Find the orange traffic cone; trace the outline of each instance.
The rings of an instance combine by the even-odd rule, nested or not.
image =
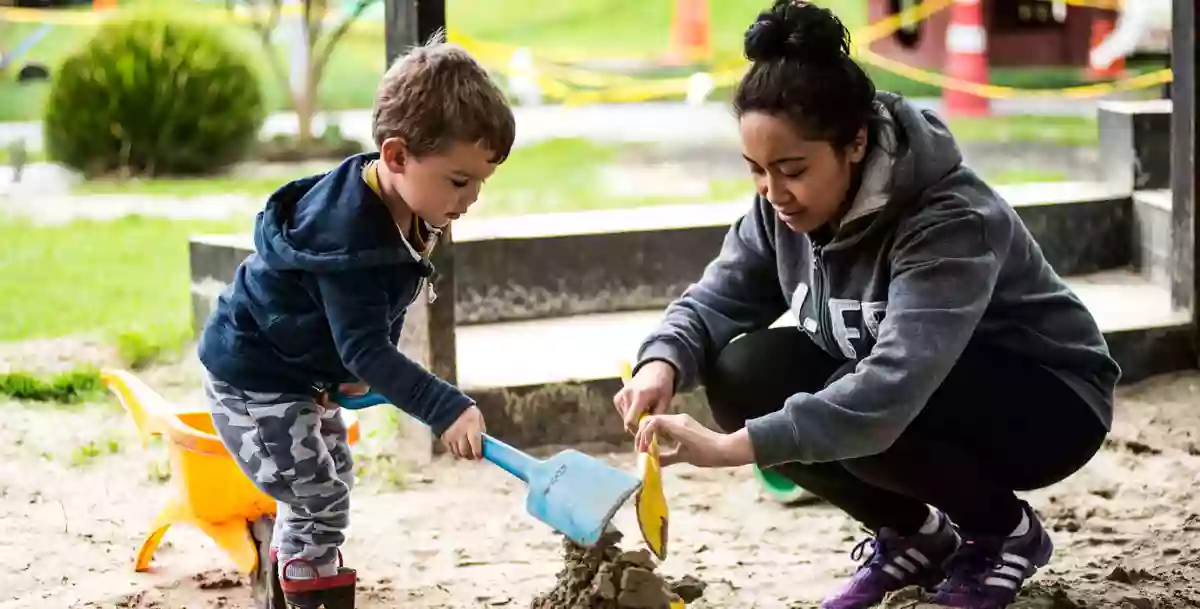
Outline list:
[[[1103,80],[1120,78],[1125,73],[1125,57],[1118,57],[1106,66],[1093,65],[1090,61],[1085,73],[1087,80]],[[1110,13],[1094,17],[1091,24],[1090,50],[1094,50],[1115,30],[1115,19]]]
[[[709,60],[711,56],[709,5],[707,0],[674,0],[674,9],[671,23],[669,60],[673,63],[696,63]]]
[[[989,82],[989,70],[987,54],[987,35],[983,23],[983,12],[980,0],[956,0],[951,9],[951,20],[946,35],[946,56],[945,73],[948,77],[974,83],[985,84]],[[942,94],[943,112],[949,116],[982,116],[990,114],[990,103],[987,98],[971,93],[944,88]]]

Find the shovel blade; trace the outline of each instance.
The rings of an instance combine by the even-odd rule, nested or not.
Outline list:
[[[615,513],[641,486],[641,481],[628,473],[578,451],[569,449],[561,452],[539,465],[534,475],[530,476],[526,506],[529,513],[580,545],[591,548],[597,543]]]
[[[655,444],[650,453],[639,453],[639,462],[642,479],[642,486],[638,491],[635,498],[637,519],[642,536],[647,546],[660,560],[665,560],[667,553],[668,525],[668,508],[662,484],[661,469]]]

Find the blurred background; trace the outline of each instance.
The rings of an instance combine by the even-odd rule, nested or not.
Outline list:
[[[370,106],[385,60],[384,1],[348,0],[303,3],[286,0],[230,1],[0,0],[0,343],[85,336],[105,350],[116,344],[123,360],[143,364],[181,351],[190,331],[187,235],[246,232],[265,196],[284,181],[327,168],[348,154],[370,149]],[[726,102],[743,69],[742,34],[769,0],[448,0],[446,9],[449,38],[471,50],[504,85],[517,109],[519,150],[488,183],[473,217],[496,218],[525,214],[686,204],[745,204],[752,195]],[[990,0],[965,13],[948,0],[823,0],[850,28],[859,58],[881,89],[899,92],[948,117],[971,165],[996,184],[1090,181],[1104,177],[1098,151],[1097,102],[1114,99],[1162,99],[1169,89],[1170,0]]]

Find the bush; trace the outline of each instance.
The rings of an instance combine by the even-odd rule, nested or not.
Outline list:
[[[255,142],[266,113],[258,75],[238,51],[212,27],[156,15],[142,14],[98,27],[94,37],[67,58],[56,72],[46,106],[44,126],[48,156],[89,175],[117,172],[146,176],[200,174],[219,170],[242,159]]]

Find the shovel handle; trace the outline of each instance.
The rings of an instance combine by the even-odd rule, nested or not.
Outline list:
[[[531,470],[540,462],[534,458],[486,434],[483,434],[483,457],[524,482],[528,483]],[[330,393],[330,398],[342,407],[353,410],[360,409],[380,404],[387,403],[387,399],[378,393],[371,391],[359,396],[349,396],[336,391]]]
[[[532,470],[541,462],[535,458],[492,437],[487,434],[483,434],[483,457],[494,464],[526,483],[528,483]]]
[[[371,391],[358,396],[351,396],[333,390],[330,394],[330,399],[342,407],[351,410],[357,410],[389,402],[381,394]]]

